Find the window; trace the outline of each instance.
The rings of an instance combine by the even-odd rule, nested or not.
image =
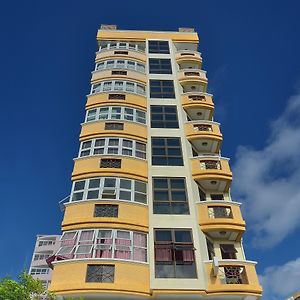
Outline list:
[[[175,98],[175,94],[173,82],[172,80],[150,80],[150,97],[153,98]]]
[[[71,196],[71,201],[94,200],[119,200],[137,202],[147,204],[146,187],[146,183],[141,181],[123,178],[109,177],[98,177],[74,182],[72,191]]]
[[[112,71],[111,75],[119,75],[126,76],[127,75],[127,71]]]
[[[211,200],[218,201],[223,201],[224,199],[224,195],[222,194],[211,194],[210,197],[211,195]]]
[[[73,253],[73,255],[64,256],[65,259],[88,258],[95,258],[129,260],[144,262],[147,262],[147,235],[139,232],[133,231],[114,229],[96,229],[80,230],[75,232],[76,234],[75,243],[70,251],[70,246],[65,246],[63,240],[61,243],[61,247],[56,255],[62,256],[62,254]],[[74,246],[76,250],[74,251]]]
[[[46,246],[55,244],[55,241],[51,240],[41,240],[40,242],[39,240],[38,246]]]
[[[124,91],[135,93],[142,95],[145,95],[145,85],[143,85],[133,82],[127,81],[113,80],[111,81],[104,81],[97,83],[93,84],[91,90],[91,94],[102,93],[100,92],[119,91]],[[130,85],[134,88],[129,89],[125,89],[125,86],[127,86]]]
[[[149,61],[149,73],[154,74],[172,74],[171,60],[169,59],[162,59],[150,58]]]
[[[162,229],[156,229],[154,233],[155,233],[155,278],[197,278],[196,271],[193,242],[191,230],[183,230],[179,229],[174,230]]]
[[[153,204],[154,214],[189,214],[189,208],[187,199],[186,190],[185,178],[179,178],[173,177],[175,178],[153,177]]]
[[[48,274],[50,269],[48,268],[31,268],[30,275],[35,275]]]
[[[86,121],[84,122],[89,122],[99,120],[122,120],[135,122],[143,124],[147,123],[146,122],[146,115],[144,111],[128,107],[114,106],[107,106],[103,107],[100,107],[93,109],[88,110],[86,114]]]
[[[96,204],[95,207],[94,213],[94,217],[118,217],[118,205],[104,204]]]
[[[163,138],[152,138],[152,165],[157,165],[182,166],[183,162],[181,146],[180,138],[165,138],[161,137]]]
[[[231,207],[223,206],[208,206],[208,214],[210,218],[233,218],[232,211],[231,212]]]
[[[99,48],[99,52],[107,50],[116,49],[126,49],[131,50],[140,51],[144,52],[144,48],[145,48],[144,44],[138,44],[130,42],[109,42],[102,45]]]
[[[108,137],[106,138],[94,139],[86,141],[81,142],[79,154],[79,158],[80,157],[95,155],[108,155],[106,154],[115,155],[129,156],[144,159],[146,159],[146,144],[138,141],[124,138],[114,138]],[[118,129],[118,123],[108,123],[105,125],[113,125],[113,128],[104,128],[109,129]]]
[[[156,53],[165,54],[169,54],[169,46],[168,41],[149,41],[148,43],[149,53]]]
[[[101,159],[100,166],[100,168],[121,168],[121,159]]]
[[[115,266],[113,265],[88,265],[87,267],[87,271],[86,282],[95,282],[110,283],[114,282],[114,278]]]
[[[45,260],[49,257],[50,257],[51,254],[35,254],[34,257],[33,261],[34,259],[34,261],[39,260]]]
[[[126,99],[126,95],[122,94],[109,94],[108,99],[111,100],[124,100]]]
[[[124,124],[122,123],[105,123],[105,130],[123,130],[124,128]]]
[[[221,254],[222,255],[222,259],[236,259],[236,253],[239,252],[235,249],[234,244],[220,244]]]
[[[199,186],[198,189],[199,193],[200,201],[206,201],[206,196],[205,192],[203,192],[200,188]]]
[[[178,121],[177,113],[177,109],[176,106],[151,106],[151,127],[154,128],[179,128]]]
[[[144,73],[145,73],[145,65],[135,61],[128,60],[124,59],[126,60],[114,59],[116,60],[108,60],[102,61],[96,64],[96,65],[95,71],[98,71],[108,69],[129,69]]]

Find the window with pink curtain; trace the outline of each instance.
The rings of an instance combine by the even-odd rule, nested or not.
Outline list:
[[[160,245],[156,245],[155,250],[155,259],[156,261],[165,262],[171,262],[173,259],[173,252],[171,246],[164,245],[166,246]]]
[[[194,262],[194,250],[192,249],[185,249],[182,251],[183,257],[183,261],[186,262]]]
[[[94,243],[93,242],[93,240],[94,230],[85,230],[87,231],[82,231],[80,236],[79,243],[80,244],[86,244],[86,245]]]
[[[131,248],[129,247],[119,246],[115,246],[115,258],[122,259],[131,259]]]

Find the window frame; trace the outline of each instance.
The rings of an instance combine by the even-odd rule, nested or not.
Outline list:
[[[151,128],[162,128],[175,129],[179,129],[179,126],[178,113],[176,105],[151,105],[150,108],[150,116]],[[173,116],[171,115],[176,116],[176,120],[168,120],[168,116]],[[167,110],[171,108],[174,109],[174,112],[168,112]],[[156,112],[153,110],[161,108],[161,112]],[[165,126],[158,126],[157,127],[158,123],[160,123]],[[174,124],[171,126],[167,126],[171,124]]]
[[[101,93],[110,92],[122,92],[131,93],[144,96],[146,95],[146,85],[136,82],[128,80],[115,79],[113,80],[105,80],[94,83],[91,86],[90,95],[93,95]],[[134,88],[131,90],[126,89],[127,83],[129,84],[133,84]]]
[[[149,69],[149,74],[172,74],[172,66],[171,59],[169,58],[150,58],[148,59]]]
[[[173,80],[165,79],[149,79],[150,98],[165,99],[174,99],[176,98],[175,93],[174,81]]]
[[[106,70],[119,69],[132,70],[141,73],[145,74],[146,70],[146,65],[140,62],[128,59],[123,59],[117,58],[119,59],[112,59],[102,60],[96,63],[94,72],[98,72]],[[124,61],[123,66],[120,66],[120,61]],[[99,68],[99,65],[103,65],[103,68]],[[134,65],[134,67],[129,67],[129,65]],[[110,63],[108,66],[108,62],[110,62],[113,61],[113,63]]]
[[[107,200],[112,201],[112,200],[128,202],[134,202],[143,205],[148,205],[147,192],[147,183],[142,181],[128,178],[120,177],[107,177],[94,177],[76,181],[73,182],[72,187],[70,198],[70,202],[90,201],[97,200]],[[107,198],[103,196],[105,190],[108,191],[114,191],[115,197]],[[95,198],[88,198],[88,191],[98,191],[98,195],[97,199]],[[93,180],[99,180],[99,186],[93,188],[89,188],[90,182]],[[82,193],[82,200],[72,200],[75,193]],[[107,180],[111,180],[115,182],[114,186],[109,187],[104,185]],[[83,188],[75,190],[75,185],[79,182],[83,182]],[[145,202],[138,201],[134,200],[139,196],[137,195],[144,195],[142,196],[145,200]],[[130,188],[125,188],[123,183],[130,183]],[[131,195],[128,200],[124,199],[124,194]],[[137,187],[142,184],[144,191],[142,191]]]
[[[152,177],[153,195],[153,214],[174,215],[188,215],[190,214],[189,205],[188,195],[186,185],[186,181],[185,177],[158,177],[154,176],[156,177]],[[158,212],[155,210],[155,206],[160,203],[162,203],[168,204],[169,211],[167,212]],[[154,195],[158,192],[163,192],[168,194],[167,198],[169,198],[166,200],[156,200]],[[185,200],[181,200],[179,201],[174,199],[174,192],[177,192],[175,191],[184,192]],[[172,179],[173,181],[178,180],[182,180],[182,184],[184,185],[184,188],[176,188],[172,187]],[[157,180],[166,180],[166,182],[167,186],[162,188],[160,187],[155,187],[155,181]],[[185,206],[183,212],[179,213],[176,210],[176,204],[180,204]]]
[[[181,138],[179,137],[164,137],[152,136],[151,141],[151,160],[152,166],[184,166],[183,156],[182,149]],[[181,155],[169,155],[168,152],[172,150],[169,149],[179,149]],[[171,139],[175,140],[175,139],[179,141],[179,146],[176,146],[168,145],[168,140],[172,140]],[[163,140],[163,145],[153,145],[153,140]],[[164,149],[164,154],[154,154],[154,150],[155,148],[158,153],[160,149]],[[176,158],[181,161],[176,163],[175,164],[171,162],[172,158]],[[156,163],[155,160],[159,158],[164,160],[164,163]]]
[[[104,137],[102,138],[97,138],[81,141],[77,158],[82,158],[94,156],[108,155],[112,156],[116,156],[133,157],[137,159],[147,160],[147,144],[140,141],[127,138],[117,137]],[[110,141],[118,140],[118,145],[110,145]],[[130,142],[132,145],[132,147],[124,146],[125,142]],[[131,151],[131,155],[124,154],[124,150]],[[104,141],[103,145],[98,146],[96,142]],[[103,153],[96,153],[94,152],[100,149],[103,149]],[[142,150],[137,147],[141,144],[144,149]],[[90,147],[85,147],[86,143],[90,143]],[[114,153],[109,152],[114,149],[118,152]],[[89,154],[83,156],[82,154],[89,151]]]
[[[148,40],[148,53],[153,54],[170,54],[170,48],[169,41],[163,40]],[[166,49],[162,49],[164,48],[166,48],[162,45],[167,45]]]
[[[122,121],[133,122],[145,125],[146,123],[146,113],[145,111],[130,107],[124,106],[101,106],[99,107],[98,107],[87,110],[85,119],[85,123],[95,122],[98,121],[109,121],[107,120]],[[118,114],[121,118],[115,118],[116,114],[113,110],[119,110],[120,108],[120,113]],[[106,113],[102,113],[100,109],[108,111]],[[88,120],[91,118],[90,114],[96,118]],[[132,116],[132,120],[128,117],[128,116]],[[128,112],[132,110],[132,114]],[[143,121],[141,123],[141,120],[145,120]]]

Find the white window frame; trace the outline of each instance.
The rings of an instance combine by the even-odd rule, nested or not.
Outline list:
[[[114,200],[128,202],[133,202],[144,205],[147,205],[148,201],[147,196],[147,183],[137,180],[127,178],[119,177],[95,177],[91,178],[82,180],[74,181],[72,185],[72,189],[70,198],[70,202],[88,201],[101,200],[110,200],[108,201]],[[102,195],[104,190],[110,190],[116,192],[114,193],[115,197],[113,198],[103,198]],[[88,188],[90,180],[94,179],[99,179],[100,183],[98,187],[94,188]],[[115,179],[115,187],[108,187],[104,186],[105,179]],[[87,197],[89,191],[98,191],[98,199],[88,199]],[[120,199],[120,192],[126,192],[130,193],[130,200]],[[135,201],[135,193],[139,194],[144,195],[145,202]],[[74,189],[76,182],[84,182],[84,188],[76,191]],[[82,192],[83,194],[82,200],[76,200],[72,201],[73,194],[80,193]],[[130,181],[130,189],[121,187],[121,180]],[[136,187],[137,183],[142,183],[145,188],[145,192],[138,191]]]
[[[140,141],[135,140],[126,138],[110,137],[106,137],[102,138],[98,138],[82,141],[79,148],[78,158],[82,158],[91,156],[106,155],[126,156],[144,160],[146,160],[146,144]],[[108,143],[113,139],[118,140],[118,146],[113,146]],[[96,142],[100,140],[105,143],[100,146],[96,146]],[[139,150],[136,146],[140,144],[145,147],[144,150]],[[103,149],[103,153],[99,154],[93,152],[98,149]],[[109,149],[114,149],[112,148],[116,149],[117,153],[109,153]],[[126,141],[130,142],[132,147],[124,145],[124,142],[128,142]],[[124,154],[123,151],[126,150],[131,151],[131,154]],[[89,155],[82,155],[85,151],[89,151]],[[84,146],[89,142],[90,147]],[[137,154],[139,153],[143,154],[142,157]]]
[[[101,46],[100,44],[98,52],[113,50],[131,50],[140,52],[144,53],[146,51],[142,49],[141,49],[137,43],[131,42],[115,42],[114,41],[107,43],[108,44]],[[120,43],[123,44],[125,43],[125,47],[121,46],[120,48]],[[113,47],[112,45],[113,43]]]
[[[146,124],[146,112],[141,110],[130,107],[124,106],[100,106],[102,107],[97,107],[86,111],[85,123],[87,123],[97,121],[113,120],[120,121],[134,122],[142,124]],[[114,115],[113,110],[116,109],[120,109],[120,119],[118,119],[114,118]],[[95,118],[92,120],[88,120],[89,116],[89,114],[95,115]],[[132,114],[128,114],[125,109],[129,109],[133,111],[133,113]],[[107,113],[103,113],[100,111],[104,109],[107,109]],[[132,120],[126,118],[127,115],[132,116]],[[100,118],[100,116],[107,116],[107,118]],[[139,114],[145,115],[142,117]],[[144,119],[144,122],[139,121]]]
[[[98,82],[91,85],[90,95],[92,95],[105,92],[121,92],[132,93],[144,96],[146,95],[146,85],[131,81],[125,80],[119,80],[115,79],[117,80],[107,80]],[[134,91],[130,91],[126,90],[126,84],[129,83],[133,83],[134,85]],[[122,89],[116,89],[117,85],[116,86],[116,82],[122,82]],[[109,86],[109,88],[105,89],[104,90],[104,86]]]
[[[119,69],[132,70],[145,74],[146,69],[145,64],[132,60],[124,59],[116,59],[112,60],[110,59],[108,60],[103,60],[96,63],[94,72],[102,71],[104,70]],[[121,66],[119,65],[121,60],[123,62]],[[103,67],[99,69],[99,65],[103,65]],[[132,67],[129,67],[129,65],[133,65],[133,69]],[[107,63],[110,62],[113,61],[113,63]]]

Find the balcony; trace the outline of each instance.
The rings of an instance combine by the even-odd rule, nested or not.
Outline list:
[[[217,265],[213,262],[209,261],[205,263],[206,272],[208,280],[207,291],[208,295],[212,296],[215,294],[216,296],[223,293],[229,293],[233,296],[245,296],[240,299],[248,299],[247,295],[254,297],[250,299],[258,299],[262,294],[262,289],[259,283],[257,274],[255,268],[256,263],[251,261],[225,260],[220,260]]]
[[[183,80],[179,81],[181,85],[183,94],[188,93],[197,93],[195,94],[202,93],[206,93],[207,85],[207,81],[201,79],[200,77],[196,79],[192,76],[190,76],[190,78],[185,79],[187,80]]]
[[[202,62],[202,58],[200,53],[196,51],[190,50],[181,50],[177,52],[176,52],[175,56],[177,63],[183,62],[189,60],[187,61],[192,61],[197,62],[201,64]]]
[[[195,121],[191,122],[187,122],[185,125],[185,130],[186,136],[189,141],[193,146],[195,150],[199,153],[218,153],[220,149],[222,141],[222,135],[219,127],[219,123],[208,121]]]
[[[179,70],[178,73],[178,79],[182,85],[185,82],[199,82],[205,84],[203,85],[207,85],[207,81],[206,72],[202,70],[198,69],[187,69],[183,70]]]
[[[214,109],[214,105],[212,99],[212,95],[204,93],[199,92],[197,93],[189,92],[191,93],[185,93],[181,95],[181,103],[183,108],[186,112],[191,120],[211,120],[212,118],[213,113]]]
[[[97,137],[112,137],[110,136],[123,137],[137,139],[146,142],[147,140],[147,127],[144,125],[139,123],[129,122],[121,120],[99,120],[93,122],[87,123],[83,123],[80,135],[80,141]],[[106,124],[117,124],[123,124],[123,127],[108,130]]]
[[[145,53],[138,50],[132,48],[128,49],[122,49],[118,48],[120,49],[103,49],[100,51],[96,52],[96,62],[106,59],[122,58],[127,59],[133,59],[137,61],[145,63],[146,61],[146,57]]]
[[[93,71],[92,73],[92,77],[91,82],[92,84],[96,82],[96,81],[108,79],[114,79],[119,78],[124,80],[125,79],[137,81],[144,84],[146,83],[146,75],[142,73],[137,71],[120,68],[115,68],[117,69],[113,69],[107,70],[109,69],[103,70]]]
[[[232,179],[232,173],[230,169],[228,159],[217,156],[199,156],[191,159],[192,175],[195,181],[201,186],[203,190],[218,192],[228,192]]]
[[[148,170],[147,161],[133,158],[125,156],[109,155],[101,155],[101,157],[97,156],[83,157],[74,159],[74,167],[72,175],[72,180],[78,180],[87,178],[91,177],[102,176],[113,176],[130,178],[134,179],[147,181],[148,177],[147,172]]]
[[[72,203],[72,202],[65,205],[65,212],[62,224],[62,231],[80,229],[84,227],[86,228],[111,227],[117,227],[130,230],[144,231],[148,231],[148,206],[134,202],[106,200],[90,200],[86,201]],[[118,217],[95,217],[94,214],[96,204],[105,204],[118,205]]]
[[[150,285],[149,287],[150,278],[149,265],[144,263],[137,263],[115,260],[115,261],[99,259],[92,259],[88,261],[79,259],[75,261],[58,261],[53,263],[54,267],[52,275],[52,280],[49,291],[54,293],[58,296],[71,297],[81,297],[84,299],[110,299],[114,300],[119,299],[131,299],[135,298],[142,299],[150,297]],[[95,277],[94,279],[88,278],[87,273],[88,265],[97,265],[112,266],[111,272],[108,272],[100,278]]]
[[[86,109],[88,109],[104,105],[121,105],[132,106],[132,107],[145,110],[147,107],[146,97],[141,95],[131,93],[129,94],[125,92],[121,91],[115,92],[117,91],[112,91],[110,92],[105,92],[94,94],[90,94],[87,98]]]
[[[227,239],[233,241],[239,241],[241,237],[245,230],[245,222],[242,217],[240,209],[240,203],[227,201],[217,201],[204,201],[197,204],[198,208],[198,212],[200,229],[204,232],[208,234],[211,238],[220,239]]]

